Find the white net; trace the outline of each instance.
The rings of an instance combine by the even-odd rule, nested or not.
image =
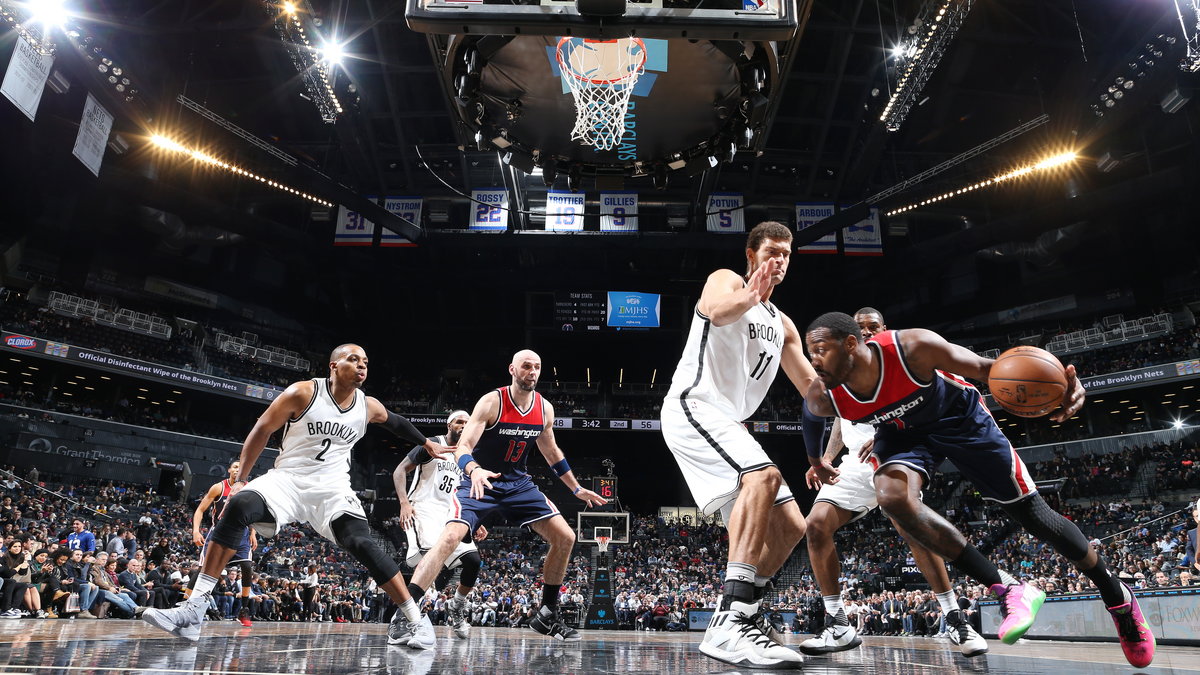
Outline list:
[[[606,553],[610,542],[611,538],[606,536],[597,536],[596,539],[598,547],[600,553]]]
[[[610,150],[619,144],[625,132],[624,120],[631,95],[645,67],[646,49],[644,42],[637,38],[625,38],[607,41],[599,41],[564,37],[559,40],[557,56],[562,76],[571,91],[576,109],[576,120],[571,135],[572,140],[594,147],[598,150]]]

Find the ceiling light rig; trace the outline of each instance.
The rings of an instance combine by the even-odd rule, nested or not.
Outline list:
[[[902,42],[893,52],[897,57],[906,61],[902,67],[894,90],[879,118],[889,131],[898,131],[927,83],[974,4],[974,0],[931,0],[924,5],[920,14],[908,30],[912,37]]]
[[[1187,72],[1200,72],[1200,0],[1182,0],[1188,6],[1189,12],[1184,12],[1180,6],[1181,0],[1174,1],[1186,46],[1186,54],[1180,64],[1181,69]]]
[[[149,139],[153,144],[162,149],[180,154],[189,156],[194,160],[208,166],[219,168],[238,176],[259,182],[270,187],[327,207],[333,207],[332,203],[279,182],[226,162],[199,150],[189,148],[169,137],[159,134],[155,134]]]
[[[273,19],[276,30],[302,80],[306,94],[316,105],[323,122],[332,124],[345,111],[334,90],[333,67],[341,62],[345,47],[335,39],[327,40],[319,37],[317,28],[312,19],[313,12],[306,2],[287,1],[280,4],[273,0],[267,0],[265,4]]]
[[[61,32],[70,15],[63,6],[63,0],[29,0],[25,2],[19,2],[12,0],[0,0],[0,24],[9,26],[41,55],[54,55],[57,46],[53,34],[56,28]]]
[[[1051,170],[1074,162],[1078,157],[1077,153],[1070,151],[1046,157],[1036,163],[1024,166],[994,177],[914,203],[886,212],[887,216],[899,215],[927,205],[953,198],[967,193],[986,188],[1027,176],[1035,172]]]

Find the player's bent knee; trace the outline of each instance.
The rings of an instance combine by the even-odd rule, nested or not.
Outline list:
[[[463,555],[460,559],[462,569],[460,577],[460,583],[465,587],[472,588],[476,585],[482,564],[482,560],[478,551],[471,551]]]
[[[769,466],[742,475],[741,480],[743,489],[750,488],[760,488],[766,490],[778,490],[783,481],[782,476],[777,467],[773,466]]]
[[[915,501],[907,491],[893,490],[880,490],[877,495],[879,507],[889,517],[903,524],[911,522],[919,507],[919,502]]]
[[[246,528],[254,523],[272,521],[271,515],[262,496],[255,492],[243,490],[230,498],[220,518],[212,531],[211,540],[226,548],[237,549],[241,544]]]

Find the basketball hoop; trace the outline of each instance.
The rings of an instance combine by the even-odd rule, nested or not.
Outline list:
[[[597,536],[596,539],[599,549],[599,553],[603,554],[607,552],[611,537],[607,536]]]
[[[557,59],[562,75],[572,94],[576,110],[576,121],[571,134],[571,139],[600,150],[610,150],[619,144],[625,132],[624,119],[632,92],[645,68],[647,54],[645,42],[639,38],[622,38],[614,40],[595,40],[572,37],[561,37],[557,46]]]

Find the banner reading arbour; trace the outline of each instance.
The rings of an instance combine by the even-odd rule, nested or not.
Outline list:
[[[22,351],[45,357],[83,363],[114,373],[151,379],[199,390],[257,400],[273,401],[283,390],[267,385],[250,384],[111,354],[96,350],[80,348],[64,343],[3,331],[0,335],[0,348],[9,351]]]

